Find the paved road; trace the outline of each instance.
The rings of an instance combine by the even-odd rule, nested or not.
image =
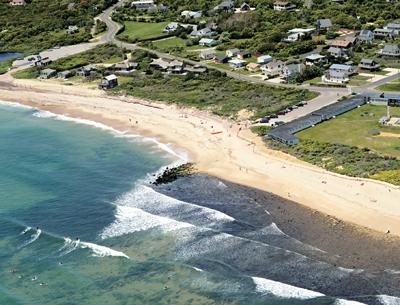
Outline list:
[[[98,18],[99,19],[107,24],[108,29],[106,33],[100,37],[97,41],[79,44],[61,47],[56,49],[51,49],[41,52],[40,54],[42,58],[49,57],[52,61],[62,58],[81,53],[89,50],[99,45],[109,42],[113,41],[118,31],[122,26],[111,20],[111,15],[115,8],[122,5],[129,0],[120,0],[120,1],[103,12]],[[26,67],[30,66],[30,62],[26,58],[22,60],[18,60],[13,63],[13,66],[17,68],[20,67]]]

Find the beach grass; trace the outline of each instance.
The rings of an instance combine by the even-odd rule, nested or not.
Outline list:
[[[125,25],[125,29],[119,36],[120,38],[129,40],[130,41],[141,41],[145,40],[156,39],[168,36],[168,34],[162,32],[163,30],[169,22],[161,22],[157,23],[149,22],[143,22],[127,21],[123,24]]]
[[[225,76],[219,72],[215,71],[199,76],[173,76],[165,77],[158,75],[143,77],[136,77],[129,82],[121,85],[114,90],[114,94],[127,94],[147,99],[161,101],[208,110],[218,115],[235,118],[239,111],[245,109],[253,113],[253,117],[256,118],[275,112],[304,100],[310,100],[318,94],[303,89],[281,88],[277,88],[270,86],[244,82],[231,78]]]
[[[379,153],[400,158],[400,127],[395,127],[381,126],[378,121],[382,116],[386,115],[386,107],[369,105],[365,105],[361,107],[346,113],[336,118],[310,128],[298,133],[297,136],[303,140],[313,140],[323,142],[348,145],[363,148],[367,148]],[[368,133],[373,130],[377,130],[390,134],[399,135],[399,137],[378,135],[374,136]],[[391,115],[400,117],[400,108],[391,108]]]

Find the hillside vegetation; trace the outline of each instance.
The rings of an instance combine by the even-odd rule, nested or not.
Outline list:
[[[93,18],[118,0],[41,0],[27,1],[27,5],[19,7],[12,7],[8,4],[10,0],[0,0],[0,52],[14,51],[32,53],[59,45],[68,45],[86,41],[92,38],[90,31],[94,23]],[[74,34],[66,34],[66,28],[75,25],[79,27],[79,32]]]

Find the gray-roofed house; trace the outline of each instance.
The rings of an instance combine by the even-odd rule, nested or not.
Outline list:
[[[69,78],[71,75],[72,77],[72,72],[68,70],[67,71],[63,71],[58,73],[57,77],[60,79],[65,80]]]
[[[114,74],[106,76],[102,79],[99,85],[99,89],[110,89],[115,87],[118,86],[118,77]]]
[[[199,56],[201,59],[208,60],[214,59],[215,55],[215,51],[213,50],[203,50],[205,51],[201,51]]]
[[[386,44],[383,49],[378,52],[379,55],[384,56],[396,57],[400,57],[400,50],[398,46],[394,44]]]
[[[340,57],[347,57],[347,50],[343,48],[333,47],[332,46],[328,49],[328,53],[332,56],[337,58]]]
[[[389,29],[384,29],[378,28],[374,30],[374,37],[378,39],[385,39],[389,38],[390,39],[394,37],[395,36],[395,32],[393,30]]]
[[[332,64],[329,69],[322,77],[322,81],[328,83],[336,83],[343,84],[348,82],[349,80],[350,75],[354,74],[355,72],[354,68],[352,65],[340,64]]]
[[[42,79],[48,79],[53,77],[57,75],[57,71],[52,69],[45,69],[40,71],[40,75],[39,78]]]
[[[184,68],[185,66],[183,62],[181,61],[175,60],[173,60],[169,62],[169,65],[167,69],[167,73],[172,74],[180,74],[184,72]]]
[[[158,59],[153,59],[151,63],[150,62],[150,67],[154,68],[155,69],[163,71],[167,71],[167,70],[169,66],[170,61],[166,59],[160,58],[156,58]]]
[[[392,22],[394,23],[390,23],[384,28],[394,31],[394,33],[396,36],[400,35],[400,23],[398,22]]]
[[[304,71],[305,67],[305,65],[301,63],[299,64],[291,64],[284,66],[282,70],[281,77],[285,79],[287,81],[289,81],[293,79]]]
[[[97,69],[96,65],[92,64],[90,64],[85,66],[84,66],[78,69],[76,73],[77,76],[89,78],[94,78],[96,74]]]
[[[320,65],[326,63],[326,61],[327,61],[325,56],[318,54],[312,54],[305,57],[305,61],[306,65]]]
[[[370,71],[376,70],[380,68],[380,64],[374,60],[372,59],[363,58],[358,66],[361,69],[368,70],[372,70]]]
[[[213,31],[209,28],[207,26],[206,28],[199,30],[193,30],[189,35],[190,38],[196,38],[207,37],[211,37],[217,33]]]
[[[317,28],[321,30],[326,30],[332,27],[332,23],[330,19],[318,19],[316,23]]]
[[[22,6],[26,5],[26,1],[24,0],[11,0],[9,4],[12,6]]]
[[[116,74],[128,74],[134,71],[139,67],[138,63],[137,63],[126,61],[122,62],[121,62],[114,65],[113,69]]]
[[[361,30],[357,38],[357,40],[361,43],[372,43],[372,42],[374,39],[374,33],[372,31],[364,29],[365,30]]]
[[[214,59],[215,63],[221,64],[226,63],[227,63],[229,59],[230,58],[224,55],[218,55],[220,56],[215,56]]]
[[[175,22],[169,22],[171,23],[167,24],[163,30],[163,33],[172,33],[176,31],[180,25],[179,23]]]
[[[220,4],[215,7],[214,6],[214,11],[223,11],[228,12],[233,10],[234,8],[234,2],[230,0],[228,0],[220,3]]]

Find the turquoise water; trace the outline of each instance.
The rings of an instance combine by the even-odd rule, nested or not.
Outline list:
[[[84,121],[79,122],[32,109],[0,104],[0,305],[27,304],[31,305],[62,304],[245,304],[291,305],[300,304],[338,304],[338,296],[371,295],[379,294],[370,276],[368,282],[358,274],[349,273],[317,260],[321,252],[282,233],[274,224],[267,212],[247,203],[242,194],[231,189],[216,179],[203,176],[187,178],[156,189],[146,182],[162,167],[176,161],[177,157],[168,153],[154,141],[120,133],[100,125],[95,127]],[[372,303],[363,296],[362,301],[369,304],[378,304],[374,298]]]

